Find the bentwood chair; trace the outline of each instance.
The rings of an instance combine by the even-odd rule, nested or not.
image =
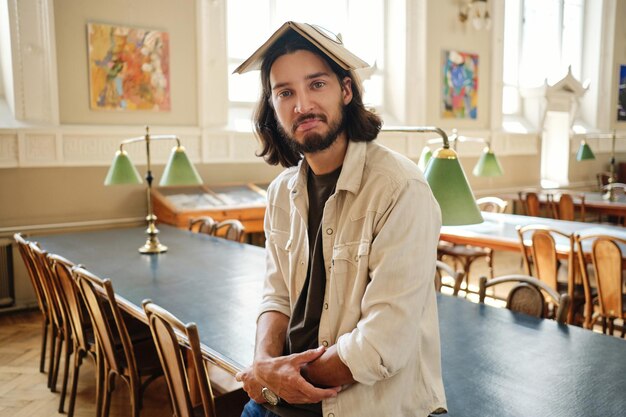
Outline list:
[[[80,367],[85,357],[92,358],[96,367],[96,402],[97,416],[101,414],[102,396],[102,384],[103,370],[100,352],[96,342],[92,324],[76,283],[73,278],[71,270],[75,265],[61,256],[51,254],[49,258],[54,272],[60,285],[62,294],[67,312],[65,316],[69,318],[70,327],[72,331],[72,351],[74,355],[73,368],[73,378],[67,415],[73,417],[75,404]],[[66,371],[63,385],[62,402],[66,389],[68,372]],[[66,370],[70,363],[69,355],[66,359]],[[60,413],[64,405],[61,402]]]
[[[540,204],[538,194],[534,192],[519,192],[518,195],[524,209],[524,214],[528,216],[539,217],[541,212],[540,209]]]
[[[235,219],[230,219],[219,222],[214,229],[213,235],[217,237],[221,237],[226,239],[237,242],[242,242],[244,237],[245,229],[243,225],[239,220]]]
[[[195,323],[185,324],[168,311],[149,300],[144,300],[143,305],[164,372],[170,395],[174,415],[178,417],[222,417],[233,414],[239,416],[248,398],[247,394],[241,389],[217,396],[214,394],[207,367],[207,362],[203,360],[202,355],[199,334]],[[191,393],[192,387],[197,388],[193,391],[199,393],[200,405],[193,405]],[[182,346],[180,337],[185,338]]]
[[[584,303],[584,295],[576,291],[576,284],[575,280],[578,268],[575,259],[574,236],[542,225],[517,226],[518,235],[520,240],[520,249],[522,253],[526,274],[538,278],[558,293],[567,292],[571,301],[568,314],[568,323],[574,323],[574,314]],[[567,260],[559,260],[557,244],[561,247],[561,251],[567,251]],[[559,278],[561,268],[567,268],[565,280]]]
[[[31,242],[29,246],[35,268],[42,284],[50,310],[52,319],[52,343],[50,351],[50,371],[48,377],[48,386],[52,392],[56,392],[56,385],[58,377],[62,351],[63,346],[65,345],[67,355],[68,344],[70,344],[71,332],[64,310],[59,297],[58,290],[47,256],[47,252],[41,248],[35,242]]]
[[[45,367],[45,361],[48,335],[48,331],[51,326],[51,316],[50,309],[44,289],[33,260],[29,244],[31,244],[19,233],[15,233],[14,237],[25,266],[36,296],[37,304],[43,318],[42,327],[42,338],[39,371],[44,373]],[[53,338],[51,345],[56,344]],[[51,357],[55,356],[52,353]]]
[[[466,288],[469,289],[469,277],[471,266],[477,259],[485,258],[491,278],[494,274],[493,260],[494,256],[494,249],[467,245],[458,245],[445,242],[440,242],[438,246],[438,259],[442,260],[444,256],[451,258],[455,264],[459,263],[462,267],[463,273],[462,281],[458,283],[459,289],[463,279],[467,281]],[[484,197],[476,200],[477,205],[481,211],[499,213],[503,213],[506,209],[508,202],[497,197]]]
[[[213,235],[217,226],[217,222],[212,217],[208,216],[203,216],[199,217],[191,218],[189,220],[188,230],[198,233],[202,233],[206,234]]]
[[[576,220],[575,211],[575,206],[572,195],[565,193],[559,195],[558,200],[555,200],[555,196],[552,194],[548,194],[548,202],[553,218],[563,220],[572,221]],[[585,197],[583,193],[578,197],[580,200],[580,217],[579,221],[585,221]]]
[[[452,278],[452,283],[453,295],[457,296],[464,278],[464,274],[463,271],[456,271],[449,265],[442,261],[438,260],[436,262],[435,286],[436,292],[441,292],[441,288],[444,286],[442,278],[444,274]]]
[[[626,297],[624,283],[624,259],[626,247],[626,239],[603,235],[591,235],[582,237],[576,234],[575,239],[578,250],[578,257],[583,278],[583,284],[585,292],[585,314],[584,327],[590,329],[598,319],[602,320],[603,333],[614,334],[614,319],[626,320]],[[597,298],[592,291],[592,283],[586,267],[587,262],[583,247],[583,243],[591,243],[590,255],[595,276],[597,291]],[[621,337],[624,338],[625,331],[626,321],[622,325]]]
[[[506,307],[511,310],[533,316],[539,318],[547,318],[553,316],[559,324],[566,324],[570,300],[567,294],[559,294],[543,282],[534,277],[526,275],[512,274],[514,275],[505,275],[489,280],[484,276],[480,278],[479,285],[479,302],[483,304],[486,297],[486,289],[504,283],[517,283],[509,292],[506,303]],[[550,314],[544,293],[549,297],[556,311],[552,314]]]
[[[163,373],[153,341],[149,339],[132,343],[130,336],[120,309],[117,303],[110,279],[101,279],[83,268],[75,267],[72,271],[84,300],[93,325],[98,345],[102,351],[103,381],[103,402],[102,417],[108,417],[112,392],[115,386],[115,380],[118,376],[128,385],[130,393],[131,417],[139,417],[142,406],[143,392],[148,385]],[[113,320],[106,319],[111,315]]]

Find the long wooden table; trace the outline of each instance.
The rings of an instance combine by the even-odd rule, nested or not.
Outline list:
[[[543,415],[558,416],[621,415],[626,408],[626,399],[618,383],[626,373],[626,341],[594,333],[576,327],[560,326],[552,321],[545,321],[439,294],[438,299],[441,334],[443,372],[450,417]],[[56,253],[84,266],[97,275],[110,278],[122,307],[145,321],[140,305],[143,299],[150,298],[186,322],[197,322],[205,356],[233,372],[250,364],[252,360],[256,316],[265,268],[263,249],[236,243],[160,225],[162,242],[170,247],[169,252],[158,255],[140,255],[137,250],[144,240],[143,228],[123,229],[30,237],[49,252]]]
[[[549,209],[548,204],[548,195],[558,196],[561,192],[571,194],[574,206],[580,209],[582,204],[582,197],[584,194],[585,207],[586,213],[591,212],[597,213],[601,215],[624,217],[626,216],[626,195],[616,193],[615,200],[611,201],[603,198],[603,193],[599,192],[587,191],[557,190],[552,191],[542,190],[534,190],[538,197],[540,203],[544,209]],[[508,200],[514,201],[514,208],[515,210],[520,202],[518,194],[504,194],[499,197]]]
[[[482,212],[484,222],[479,224],[458,226],[445,226],[441,228],[440,238],[451,243],[465,244],[491,248],[495,250],[520,251],[520,243],[516,226],[522,226],[534,224],[547,226],[567,234],[577,233],[583,236],[598,234],[604,234],[622,238],[626,238],[626,228],[593,223],[559,220],[547,218],[508,214]],[[569,243],[556,238],[557,250],[563,255],[569,253]]]

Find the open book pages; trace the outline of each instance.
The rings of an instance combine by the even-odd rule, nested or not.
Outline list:
[[[305,23],[301,23],[289,21],[281,26],[269,39],[238,67],[232,72],[241,74],[250,71],[260,69],[265,54],[270,47],[285,34],[290,30],[295,31],[314,45],[344,69],[349,70],[354,70],[371,66],[345,48],[341,40],[334,34],[318,26]]]

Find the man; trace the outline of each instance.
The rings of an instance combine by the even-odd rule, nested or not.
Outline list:
[[[251,398],[242,416],[277,416],[380,417],[425,416],[446,408],[441,373],[439,337],[434,284],[436,249],[441,221],[440,210],[423,176],[412,161],[373,142],[382,127],[380,118],[363,107],[360,84],[353,72],[353,56],[336,40],[329,46],[327,35],[315,26],[287,22],[253,57],[261,63],[262,96],[255,116],[255,129],[263,147],[261,154],[269,164],[280,164],[287,169],[270,184],[265,221],[267,272],[257,330],[254,365],[236,375]],[[254,64],[247,61],[235,72],[243,72]],[[326,46],[334,48],[332,58]]]

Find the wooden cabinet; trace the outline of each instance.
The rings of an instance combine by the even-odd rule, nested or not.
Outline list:
[[[154,212],[160,222],[176,226],[180,228],[187,228],[190,218],[201,216],[210,216],[219,221],[227,219],[239,219],[245,227],[247,233],[257,233],[263,231],[263,224],[266,202],[266,184],[250,184],[211,185],[164,187],[157,187],[153,189],[152,198]]]

